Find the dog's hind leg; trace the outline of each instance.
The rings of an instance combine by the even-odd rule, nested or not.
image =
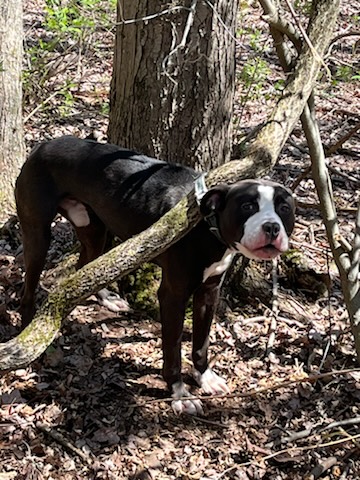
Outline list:
[[[50,229],[52,220],[56,213],[55,208],[52,212],[49,207],[46,214],[43,207],[36,215],[33,208],[34,204],[31,208],[31,216],[28,215],[29,211],[29,205],[26,206],[24,210],[18,205],[18,214],[21,226],[22,233],[23,249],[25,268],[25,281],[20,306],[20,311],[22,318],[22,325],[25,326],[29,324],[35,312],[35,293],[41,273],[43,269],[47,252],[49,247],[51,235]]]
[[[39,169],[33,161],[28,160],[23,166],[20,174],[17,179],[15,189],[15,196],[18,216],[21,228],[25,269],[25,278],[20,305],[20,311],[22,318],[22,325],[25,326],[30,323],[35,312],[35,293],[45,261],[50,242],[51,234],[51,224],[57,212],[58,198],[57,190],[52,178],[40,164]]]

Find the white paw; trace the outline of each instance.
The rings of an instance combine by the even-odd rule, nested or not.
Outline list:
[[[173,410],[175,414],[179,415],[185,413],[192,415],[203,415],[203,410],[201,401],[197,399],[187,399],[183,397],[191,397],[190,393],[185,386],[183,382],[180,381],[172,385],[172,398],[174,398],[171,405]]]
[[[219,394],[230,393],[230,390],[225,380],[214,372],[209,368],[202,374],[196,370],[194,372],[194,377],[198,384],[203,389],[205,393],[213,395]]]
[[[97,296],[99,304],[105,307],[111,311],[116,313],[121,311],[124,312],[130,311],[130,307],[127,301],[121,298],[117,293],[111,292],[104,288],[97,293]]]

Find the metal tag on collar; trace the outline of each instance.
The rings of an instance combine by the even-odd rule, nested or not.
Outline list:
[[[200,205],[201,200],[208,190],[208,189],[205,183],[205,177],[206,175],[207,174],[203,173],[195,180],[194,184],[195,190],[195,195],[198,205]]]

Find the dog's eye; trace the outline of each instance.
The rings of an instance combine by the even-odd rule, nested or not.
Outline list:
[[[284,203],[279,206],[279,210],[281,214],[282,213],[286,214],[290,212],[290,208],[289,205]]]
[[[250,202],[246,202],[241,205],[241,209],[246,212],[252,212],[256,209],[256,205],[255,204]]]

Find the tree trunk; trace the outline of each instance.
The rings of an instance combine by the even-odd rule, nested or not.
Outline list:
[[[24,149],[22,123],[22,92],[21,77],[23,28],[22,23],[22,0],[1,0],[0,7],[0,224],[4,221],[7,215],[14,210],[14,182],[24,159]]]
[[[118,18],[110,106],[109,140],[114,143],[138,150],[148,155],[206,170],[213,168],[229,160],[231,147],[231,121],[233,104],[235,73],[235,23],[238,0],[212,0],[212,8],[207,2],[192,0],[181,1],[182,7],[160,7],[161,2],[150,0],[119,0],[118,5]],[[165,9],[169,12],[150,20],[127,23],[124,19],[142,18]]]

